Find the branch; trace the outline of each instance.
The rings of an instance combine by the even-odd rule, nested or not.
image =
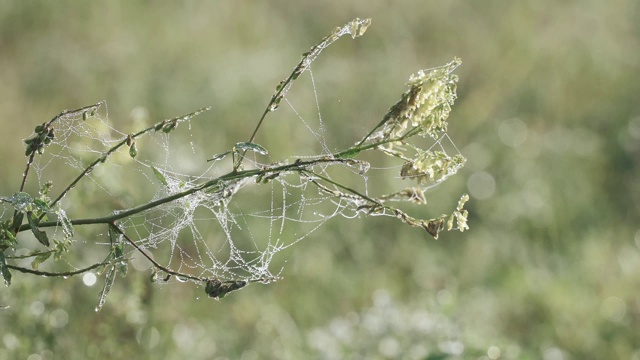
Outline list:
[[[103,262],[101,263],[97,263],[85,268],[74,271],[68,272],[49,272],[30,269],[16,266],[7,264],[5,265],[7,268],[15,270],[20,272],[25,273],[43,276],[50,277],[61,277],[78,275],[94,269],[104,265],[108,265],[113,262]]]
[[[312,47],[309,51],[304,53],[301,60],[288,77],[277,85],[276,91],[269,102],[250,137],[248,142],[253,142],[262,124],[268,113],[275,111],[279,106],[280,102],[284,98],[291,87],[292,83],[303,73],[310,69],[311,64],[320,54],[327,47],[344,35],[351,34],[353,39],[363,35],[368,27],[371,23],[371,19],[362,19],[356,18],[342,27],[338,27],[329,35],[322,39],[322,41]],[[243,155],[234,170],[239,168],[246,153],[246,150]]]

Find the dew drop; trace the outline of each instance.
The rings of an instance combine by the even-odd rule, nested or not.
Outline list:
[[[184,283],[188,281],[188,278],[187,278],[183,276],[177,276],[176,279],[180,282]]]

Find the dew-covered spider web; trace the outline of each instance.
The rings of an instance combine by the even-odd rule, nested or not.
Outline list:
[[[401,204],[426,205],[425,192],[453,175],[465,162],[446,132],[446,122],[455,94],[457,59],[445,66],[421,71],[409,79],[408,88],[399,101],[377,119],[365,119],[368,133],[356,134],[345,148],[331,142],[337,119],[325,119],[321,103],[325,89],[317,88],[311,64],[323,49],[343,34],[362,35],[365,22],[358,20],[336,30],[307,53],[291,75],[278,86],[265,114],[263,131],[269,131],[269,121],[286,122],[304,146],[287,152],[275,145],[261,144],[261,139],[269,139],[259,132],[238,141],[232,149],[210,149],[208,144],[196,144],[194,133],[205,131],[208,109],[161,121],[140,120],[136,129],[118,130],[110,121],[106,102],[63,113],[48,125],[53,134],[42,154],[36,154],[31,168],[41,189],[52,179],[55,184],[48,195],[52,202],[53,220],[65,219],[52,230],[53,236],[70,238],[71,246],[99,246],[103,255],[112,254],[116,243],[123,244],[122,260],[143,259],[156,279],[166,281],[215,279],[217,287],[207,294],[222,298],[221,282],[229,281],[238,288],[249,282],[271,282],[285,275],[286,249],[305,240],[320,238],[323,225],[336,217],[349,219],[366,216],[390,216],[412,226],[422,227],[435,237],[444,229],[467,229],[463,197],[450,215],[423,221],[413,216]],[[65,230],[71,223],[75,229],[91,226],[101,228],[94,239],[82,238],[79,232]],[[185,153],[191,160],[202,159],[195,171],[182,171]],[[118,227],[116,237],[108,229],[110,223]],[[255,126],[255,120],[247,121],[246,129]],[[70,264],[78,269],[86,264]]]

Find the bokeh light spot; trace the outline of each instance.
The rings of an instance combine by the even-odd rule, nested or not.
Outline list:
[[[559,349],[555,347],[552,347],[545,349],[543,353],[543,359],[546,360],[563,360],[564,356],[562,350]]]
[[[399,342],[395,338],[389,337],[385,337],[379,344],[379,352],[384,356],[388,358],[397,358],[400,353],[401,348]]]
[[[498,134],[501,140],[505,145],[513,147],[517,147],[523,144],[527,137],[528,129],[526,125],[523,121],[518,118],[512,118],[503,121],[500,125],[498,129]]]
[[[501,351],[499,347],[495,346],[490,346],[487,352],[487,354],[489,358],[494,360],[500,358],[501,354]]]
[[[66,311],[61,309],[57,309],[52,311],[49,317],[49,321],[51,325],[52,326],[56,328],[61,328],[67,325],[68,321],[68,315]]]
[[[438,348],[443,352],[456,356],[461,356],[464,351],[464,345],[459,341],[443,341],[438,344]]]
[[[91,272],[88,272],[83,275],[83,283],[87,286],[91,287],[92,286],[96,283],[97,279],[96,275],[95,274]]]
[[[160,336],[159,332],[155,327],[151,326],[142,327],[137,331],[136,336],[136,341],[141,345],[147,348],[147,349],[151,349],[158,345],[160,341]]]
[[[19,339],[13,334],[9,333],[4,335],[3,339],[3,343],[6,349],[11,350],[15,349],[19,346],[20,342]]]
[[[40,301],[35,301],[31,303],[30,309],[32,314],[37,317],[43,314],[45,309],[44,308],[44,304]]]
[[[488,167],[493,161],[493,155],[486,147],[479,143],[474,142],[465,147],[462,151],[462,153],[467,158],[467,162],[465,166],[471,167],[471,170],[479,171],[484,169]]]
[[[467,185],[469,192],[474,198],[482,200],[491,198],[494,194],[495,190],[495,181],[492,175],[484,171],[480,171],[475,173],[470,176],[468,180]]]

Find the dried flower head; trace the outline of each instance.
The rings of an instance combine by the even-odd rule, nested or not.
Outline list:
[[[462,62],[458,57],[449,63],[440,67],[420,71],[411,76],[407,84],[409,88],[398,102],[392,106],[385,117],[385,123],[382,129],[375,137],[384,139],[393,138],[401,139],[411,131],[416,128],[420,134],[437,138],[439,133],[447,130],[447,119],[457,95],[456,90],[458,77],[452,73]]]
[[[420,154],[413,160],[406,162],[401,169],[400,175],[404,178],[412,178],[416,179],[418,183],[422,183],[430,185],[440,183],[450,176],[456,173],[464,164],[466,160],[462,155],[458,154],[451,156],[441,151],[436,151],[432,152],[424,152]]]

